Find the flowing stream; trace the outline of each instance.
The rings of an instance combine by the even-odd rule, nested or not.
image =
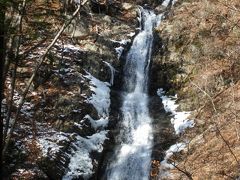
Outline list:
[[[156,26],[159,16],[155,15],[152,11],[141,8],[140,11],[140,31],[134,40],[131,48],[127,55],[126,62],[124,69],[124,82],[123,103],[121,108],[122,118],[120,129],[120,133],[117,138],[118,145],[113,155],[112,159],[109,163],[104,175],[106,179],[113,180],[144,180],[149,178],[149,174],[151,163],[151,159],[153,140],[153,132],[151,125],[152,121],[149,115],[148,104],[148,73],[150,64],[153,39],[153,28]]]

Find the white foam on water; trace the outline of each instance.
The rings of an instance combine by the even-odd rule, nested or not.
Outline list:
[[[121,108],[122,117],[121,128],[120,126],[121,131],[117,139],[119,145],[116,149],[111,161],[106,170],[105,178],[111,180],[126,180],[124,179],[133,180],[146,180],[149,178],[149,174],[151,163],[151,159],[153,140],[153,132],[151,124],[152,120],[149,115],[148,104],[148,97],[147,93],[149,64],[150,64],[153,39],[153,29],[157,23],[157,16],[151,11],[141,8],[139,20],[141,25],[139,34],[136,35],[130,50],[127,55],[124,70],[124,83],[125,93],[123,93],[123,104]]]

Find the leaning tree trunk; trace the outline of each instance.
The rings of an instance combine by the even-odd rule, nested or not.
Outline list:
[[[82,6],[89,0],[84,0],[84,1],[77,5],[77,9],[76,10],[73,14],[71,18],[67,21],[66,21],[53,40],[52,40],[51,44],[47,47],[44,53],[40,59],[38,64],[36,65],[35,69],[27,83],[26,87],[23,92],[21,99],[20,99],[18,108],[16,114],[15,118],[13,120],[12,125],[6,138],[3,150],[2,151],[2,155],[4,156],[6,152],[13,134],[14,129],[17,121],[20,114],[21,109],[25,101],[25,99],[29,91],[31,85],[37,73],[44,61],[48,53],[53,46],[56,42],[65,29],[71,24],[72,20],[76,17],[80,10],[81,6]]]

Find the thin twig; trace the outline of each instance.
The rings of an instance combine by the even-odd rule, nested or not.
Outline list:
[[[217,2],[226,7],[235,11],[240,12],[240,10],[235,7],[233,7],[221,2],[218,0],[217,1]]]
[[[193,82],[189,82],[196,87],[198,88],[196,89],[198,89],[202,92],[209,98],[211,102],[215,113],[217,113],[217,111],[215,105],[211,96],[204,90],[194,83]]]
[[[170,162],[170,164],[174,166],[177,170],[181,172],[189,178],[187,179],[193,180],[192,176],[191,172],[190,174],[187,170],[184,170],[179,167],[174,163],[176,162]]]
[[[230,152],[233,156],[239,167],[240,167],[240,164],[236,156],[232,150],[228,142],[227,143],[227,139],[226,141],[222,134],[219,128],[216,123],[215,124],[217,131],[221,138],[224,142],[228,148]]]
[[[214,120],[213,122],[216,128],[217,132],[220,136],[221,138],[228,148],[230,153],[231,153],[238,165],[240,168],[240,164],[236,156],[232,150],[229,144],[225,138],[223,136],[216,122]],[[217,111],[212,97],[204,90],[197,85],[192,82],[190,83],[192,84],[196,87],[202,92],[206,95],[207,95],[207,96],[210,100],[213,106],[213,108],[215,112],[215,113],[218,117],[218,113]]]

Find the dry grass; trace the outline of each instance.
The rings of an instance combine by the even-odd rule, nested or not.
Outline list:
[[[186,133],[183,138],[187,138],[191,141],[189,145],[189,149],[182,155],[184,160],[178,160],[179,167],[188,171],[192,174],[193,179],[235,179],[240,176],[239,166],[240,158],[240,141],[239,137],[240,131],[240,116],[238,115],[240,111],[240,85],[239,81],[240,63],[240,44],[239,40],[240,36],[240,8],[238,0],[223,1],[225,0],[203,1],[194,0],[187,1],[183,0],[178,2],[177,6],[168,19],[159,27],[159,31],[165,42],[168,42],[168,50],[170,51],[169,60],[177,62],[183,60],[183,69],[188,78],[181,87],[180,94],[182,99],[179,103],[190,104],[195,113],[195,117],[196,127]],[[171,171],[174,174],[173,179],[186,179],[186,176],[175,169]],[[216,111],[214,109],[211,100],[214,104]],[[196,84],[199,88],[192,85]]]

